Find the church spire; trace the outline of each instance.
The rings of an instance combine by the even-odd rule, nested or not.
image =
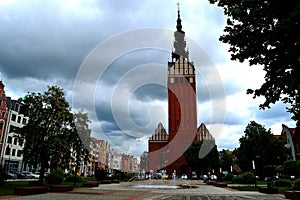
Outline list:
[[[178,13],[177,22],[177,26],[176,27],[178,32],[182,32],[182,28],[180,16],[180,11],[179,4],[180,6],[179,2],[177,3],[178,9]]]
[[[174,41],[174,45],[173,43],[174,50],[172,53],[172,59],[174,59],[175,57],[176,60],[181,56],[185,58],[188,58],[188,52],[186,49],[185,33],[182,29],[182,25],[181,23],[179,3],[177,3],[178,9],[178,13],[176,29],[177,29],[174,33],[175,40]]]

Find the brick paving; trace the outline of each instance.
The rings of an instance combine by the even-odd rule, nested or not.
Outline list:
[[[216,187],[211,185],[207,185],[200,181],[195,180],[191,181],[173,180],[168,181],[158,180],[153,180],[149,181],[128,182],[117,184],[111,184],[99,185],[99,187],[91,188],[78,188],[66,193],[50,193],[28,196],[24,196],[20,197],[14,196],[7,197],[7,199],[26,200],[41,200],[39,199],[48,200],[92,200],[96,199],[105,200],[181,200],[242,200],[246,199],[271,200],[280,200],[284,199],[284,195],[268,195],[257,192],[249,191],[237,191],[230,189]],[[160,186],[162,185],[172,186],[181,185],[185,187],[181,189],[158,189],[154,186]],[[144,185],[152,186],[155,188],[143,188]],[[137,185],[141,185],[138,188],[132,187]]]

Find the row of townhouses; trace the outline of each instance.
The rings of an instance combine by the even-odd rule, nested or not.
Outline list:
[[[23,110],[23,105],[19,101],[11,99],[10,97],[6,97],[4,89],[4,85],[2,81],[0,81],[0,160],[0,167],[4,167],[7,172],[16,173],[14,172],[31,171],[35,172],[39,170],[39,166],[30,166],[23,162],[23,152],[24,142],[18,139],[18,138],[14,131],[16,127],[20,128],[27,124],[29,120],[29,117],[25,116]],[[139,169],[138,159],[130,155],[115,152],[107,141],[95,139],[93,137],[91,147],[91,155],[89,161],[81,161],[80,174],[86,176],[90,176],[94,175],[96,169],[100,169],[104,170],[108,173],[112,173],[116,170],[129,173],[137,173]],[[75,152],[72,152],[72,157],[75,158]]]

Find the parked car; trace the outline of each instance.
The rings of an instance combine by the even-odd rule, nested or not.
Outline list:
[[[182,174],[181,177],[181,179],[187,180],[188,178],[186,174]]]
[[[200,178],[205,181],[209,178],[208,177],[207,175],[201,175]]]
[[[198,177],[195,171],[192,171],[192,174],[191,179],[195,179],[194,180],[198,179]]]
[[[169,175],[168,174],[164,174],[162,177],[162,179],[168,179],[169,177]]]
[[[212,180],[217,180],[217,176],[215,175],[211,175],[210,178]]]
[[[31,172],[22,172],[22,176],[23,174],[24,178],[29,179],[38,179],[39,177],[40,176]]]
[[[17,177],[17,175],[13,173],[8,172],[6,175],[6,178],[9,179],[16,179]]]

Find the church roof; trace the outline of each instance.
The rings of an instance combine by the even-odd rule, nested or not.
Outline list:
[[[150,140],[155,141],[167,141],[168,139],[168,135],[162,123],[160,122],[155,130],[155,131],[150,138]]]
[[[200,123],[202,124],[197,128],[197,133],[196,140],[215,140],[214,138],[206,127],[204,123]]]

